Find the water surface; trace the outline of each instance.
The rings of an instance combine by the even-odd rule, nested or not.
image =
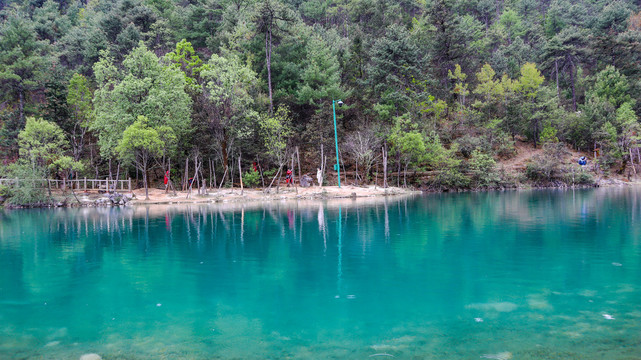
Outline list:
[[[370,200],[232,205],[164,206],[127,208],[22,210],[0,212],[0,359],[78,359],[83,353],[95,352],[107,359],[321,359],[413,358],[424,359],[478,359],[482,356],[522,359],[639,359],[641,353],[641,188],[449,194]]]

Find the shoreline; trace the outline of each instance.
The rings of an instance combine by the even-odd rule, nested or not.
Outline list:
[[[268,194],[261,189],[251,188],[242,189],[236,188],[230,188],[209,190],[207,194],[198,194],[193,191],[187,199],[187,192],[177,191],[175,197],[172,192],[165,194],[165,190],[156,188],[149,188],[149,200],[144,200],[145,194],[144,189],[137,189],[130,192],[122,193],[116,192],[111,194],[95,192],[75,192],[75,198],[71,191],[54,193],[52,203],[35,206],[14,206],[6,204],[0,204],[0,208],[10,209],[27,208],[75,208],[98,207],[129,207],[163,205],[218,204],[237,204],[258,203],[262,205],[287,201],[321,201],[337,199],[349,199],[358,200],[423,194],[510,191],[557,189],[576,189],[622,187],[637,186],[641,185],[641,179],[626,181],[618,179],[601,179],[600,184],[588,185],[562,186],[520,186],[494,189],[490,188],[434,191],[426,189],[392,187],[384,188],[372,185],[363,186],[345,185],[341,187],[335,186],[314,186],[306,188],[280,187],[278,194],[274,187]]]

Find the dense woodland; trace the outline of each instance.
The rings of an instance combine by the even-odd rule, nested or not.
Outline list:
[[[492,188],[509,186],[523,178],[536,183],[563,183],[592,181],[592,174],[632,172],[639,160],[641,97],[641,15],[638,1],[556,0],[120,0],[0,0],[0,155],[4,162],[0,176],[25,178],[130,177],[154,185],[168,169],[178,189],[193,177],[201,185],[226,186],[239,181],[238,170],[241,166],[245,185],[267,186],[288,168],[315,175],[317,166],[326,172],[328,184],[335,184],[335,155],[332,101],[341,99],[345,105],[336,109],[342,180],[350,184],[383,183],[383,173],[389,185],[417,185],[439,189]],[[545,151],[519,176],[501,170],[497,163],[514,155],[516,141],[525,141]],[[577,179],[574,167],[562,162],[569,148],[598,156],[590,159],[592,172],[580,172]]]

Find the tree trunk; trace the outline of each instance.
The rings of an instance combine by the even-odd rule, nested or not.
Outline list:
[[[296,150],[297,162],[298,166],[298,170],[299,184],[300,184],[301,177],[302,175],[300,163],[299,149],[297,145]]]
[[[149,200],[148,192],[147,177],[147,168],[148,167],[144,166],[143,171],[143,180],[145,191],[145,200]]]
[[[112,179],[112,161],[113,160],[109,159],[109,181],[107,183],[107,190],[106,188],[107,193],[110,193],[110,188],[109,184],[111,183]]]
[[[375,190],[378,185],[377,180],[378,182],[378,163],[377,161],[376,165],[375,186]]]
[[[212,162],[210,158],[208,158],[209,176],[210,174],[209,181],[209,187],[212,187],[212,180],[213,176],[212,175]]]
[[[265,184],[264,177],[261,165],[260,164],[258,154],[257,156],[257,162],[256,162],[259,173],[260,173],[263,190],[265,189]]]
[[[271,70],[271,66],[272,44],[272,29],[270,24],[266,32],[265,46],[266,48],[266,62],[268,77],[268,81],[269,103],[269,115],[273,114],[273,98],[272,91]]]
[[[241,160],[241,156],[239,156],[238,159],[238,165],[240,181],[241,193],[242,196],[244,192],[244,189],[242,177]]]
[[[637,173],[634,162],[633,157],[632,149],[630,146],[629,150],[630,158],[630,162],[635,175],[636,177]]]
[[[358,160],[355,160],[355,175],[354,177],[355,181],[355,185],[357,186],[359,185],[358,180],[359,177],[358,172]]]
[[[168,168],[169,173],[168,180],[168,188],[171,187],[173,192],[173,196],[177,196],[176,190],[172,180],[171,179],[171,159],[169,159]]]
[[[407,187],[406,178],[408,164],[406,162],[404,169],[404,185],[405,189]]]
[[[230,174],[231,190],[232,195],[233,193],[233,174],[234,170],[233,157],[232,158],[232,162],[230,168]]]
[[[272,186],[277,177],[279,178],[279,182],[280,182],[280,178],[279,176],[281,172],[282,168],[282,163],[279,167],[279,169],[277,173],[272,180],[269,187],[270,190]]]
[[[397,151],[397,187],[400,187],[400,182],[401,166],[400,155],[400,151]]]
[[[204,176],[204,167],[202,159],[201,158],[200,167],[200,177],[202,181],[202,193],[203,195],[207,195],[208,193],[207,184],[206,180]]]
[[[188,181],[188,187],[187,192],[186,199],[189,199],[189,197],[191,193],[194,181],[192,181],[190,185]],[[199,167],[197,163],[196,165],[195,174],[195,178],[197,178],[199,173]]]
[[[196,182],[198,193],[199,194],[201,193],[201,189],[200,191],[201,186],[200,179],[198,171],[199,167],[198,159],[198,155],[197,152],[194,156],[194,168],[196,169],[196,173],[194,175],[192,182]]]
[[[227,143],[228,145],[226,134],[223,134],[223,139],[221,143],[221,146],[223,167],[226,169],[228,168],[228,154]]]
[[[223,175],[219,186],[219,190],[221,189],[223,184],[225,180],[226,175],[228,170],[226,167]]]
[[[216,174],[215,163],[215,159],[210,161],[212,165],[211,165],[213,169],[213,187],[214,187],[218,184],[217,181]]]
[[[188,184],[189,186],[188,177],[189,159],[188,155],[186,158],[185,165],[185,171],[183,181],[183,185],[182,187],[183,191],[187,190]]]
[[[384,174],[383,183],[383,188],[387,188],[388,184],[387,183],[387,172],[388,158],[388,154],[385,146],[382,147],[383,165]]]
[[[283,165],[281,164],[279,168],[278,176],[278,180],[276,188],[276,192],[278,195],[280,186],[282,174],[282,169]]]
[[[119,161],[117,168],[116,178],[114,182],[114,192],[118,191],[117,190],[117,187],[120,174],[120,163]]]
[[[320,167],[321,171],[321,180],[318,185],[321,187],[322,187],[323,180],[325,172],[325,163],[324,148],[322,136],[321,134],[321,163]]]
[[[575,68],[574,63],[571,63],[572,68],[571,71],[571,79],[572,95],[573,107],[573,111],[575,111],[576,113],[577,107],[576,102],[575,83],[575,73],[576,69]]]
[[[327,157],[326,155],[325,157],[322,166],[322,170],[321,168],[323,183],[324,181],[324,174],[326,173]],[[322,186],[322,183],[319,185]]]
[[[294,160],[295,154],[292,154],[291,164],[292,172],[291,182],[292,182],[295,188],[296,193],[298,194],[297,186],[294,180],[295,175],[294,166]],[[300,174],[299,175],[300,177]],[[299,179],[300,181],[300,178]]]

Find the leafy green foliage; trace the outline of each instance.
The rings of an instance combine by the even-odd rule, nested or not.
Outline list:
[[[143,174],[146,197],[148,200],[147,181],[147,172],[151,159],[161,155],[165,146],[159,134],[159,131],[154,128],[150,127],[150,122],[146,117],[141,115],[137,119],[132,125],[128,126],[124,133],[115,150],[119,158],[126,163],[133,163]],[[172,131],[168,127],[165,131]]]
[[[418,47],[412,41],[406,30],[399,26],[392,26],[386,37],[378,39],[373,45],[372,63],[368,70],[370,82],[373,89],[373,96],[380,102],[394,105],[400,112],[410,101],[406,89],[413,86],[415,80],[421,80],[423,76],[420,71],[422,61]]]
[[[191,99],[185,91],[185,77],[181,71],[172,67],[163,65],[155,54],[148,50],[145,45],[141,44],[129,54],[122,63],[123,69],[119,70],[114,63],[113,59],[106,56],[94,65],[94,69],[98,86],[94,94],[95,118],[91,125],[91,129],[97,132],[99,138],[98,143],[103,154],[107,156],[116,155],[115,148],[122,138],[125,129],[134,123],[138,116],[145,116],[148,120],[151,127],[168,126],[178,138],[184,136],[190,129]]]
[[[512,157],[516,140],[528,140],[534,145],[568,144],[585,153],[601,148],[601,170],[611,166],[621,172],[640,143],[639,116],[641,109],[641,37],[638,4],[621,1],[608,2],[555,0],[542,5],[533,0],[517,0],[505,3],[488,0],[435,0],[431,1],[347,0],[336,2],[317,0],[204,1],[138,0],[96,1],[13,0],[0,8],[0,152],[7,163],[16,161],[19,154],[28,162],[59,175],[90,166],[97,176],[103,176],[112,160],[129,160],[120,149],[126,129],[140,133],[156,130],[162,149],[153,148],[149,156],[183,175],[185,158],[221,159],[224,169],[238,153],[247,159],[269,155],[268,167],[282,162],[288,146],[299,147],[303,164],[310,164],[333,152],[332,100],[342,99],[346,105],[337,111],[337,133],[349,162],[347,171],[366,170],[380,155],[382,145],[390,149],[389,167],[395,170],[430,170],[432,186],[457,188],[503,186],[470,167]],[[59,126],[52,134],[69,140],[54,156],[36,155],[25,142],[21,154],[17,138],[31,115]],[[555,183],[564,179],[532,163],[531,172],[534,181]],[[137,122],[140,115],[147,119],[144,127]]]
[[[617,69],[612,66],[608,66],[596,75],[596,80],[591,91],[592,96],[595,96],[606,100],[612,104],[616,108],[627,102],[631,101],[631,97],[629,93],[630,89],[629,83],[625,75],[621,74]]]
[[[68,142],[62,130],[57,124],[41,119],[29,117],[26,122],[25,128],[21,131],[18,137],[19,138],[20,154],[22,158],[28,161],[35,167],[45,167],[57,159],[68,147]]]
[[[46,59],[44,55],[47,45],[44,41],[37,41],[34,26],[25,13],[13,7],[6,14],[6,18],[0,26],[0,89],[2,89],[2,99],[17,103],[20,112],[19,116],[23,121],[25,103],[28,99],[30,91],[38,87],[38,82],[43,75]]]
[[[139,116],[137,120],[124,131],[123,136],[115,150],[121,159],[128,162],[132,162],[143,169],[145,169],[151,157],[160,155],[164,145],[156,129],[149,127],[149,122],[147,118],[143,116]]]
[[[50,200],[47,195],[45,190],[42,186],[42,182],[38,181],[46,178],[46,172],[45,168],[37,166],[35,167],[27,161],[20,161],[12,164],[2,169],[2,177],[19,180],[13,184],[4,191],[5,201],[6,204],[18,206],[39,206],[48,204]]]
[[[206,83],[206,97],[210,107],[210,115],[211,127],[215,129],[217,139],[223,155],[223,162],[227,165],[227,154],[234,145],[235,141],[245,139],[249,137],[255,125],[258,114],[253,107],[257,81],[256,74],[233,53],[229,52],[223,56],[213,55],[200,73]]]
[[[279,166],[283,166],[286,161],[286,152],[289,139],[292,134],[291,125],[291,117],[289,109],[281,105],[274,114],[273,116],[265,116],[261,118],[260,123],[262,133],[264,141],[264,145],[267,150],[267,155],[271,157]]]
[[[496,161],[489,155],[476,150],[474,150],[469,161],[469,166],[472,177],[472,181],[475,187],[491,187],[495,186],[500,182],[500,178],[496,168]]]
[[[250,170],[243,173],[242,178],[245,187],[255,187],[259,184],[260,178],[260,173],[256,171]]]
[[[346,98],[347,93],[340,87],[340,69],[338,60],[336,55],[332,53],[332,50],[324,40],[316,36],[312,36],[308,43],[306,65],[302,72],[301,77],[303,84],[299,90],[297,95],[300,102],[306,104],[327,104],[330,100]]]

